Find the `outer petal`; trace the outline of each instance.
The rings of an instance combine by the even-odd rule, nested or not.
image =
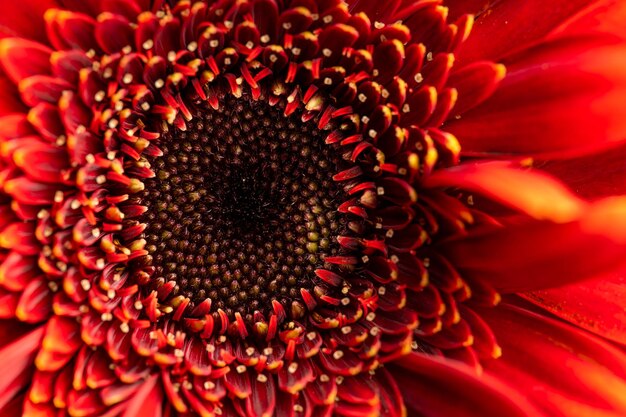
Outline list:
[[[457,187],[484,195],[500,203],[527,214],[535,219],[545,219],[560,223],[573,220],[579,216],[585,207],[585,203],[572,194],[562,185],[553,179],[538,172],[532,172],[514,168],[508,163],[495,162],[466,164],[443,170],[439,170],[426,180],[424,186],[429,187]]]
[[[591,36],[562,38],[536,46],[512,57],[506,61],[508,73],[492,97],[481,105],[449,123],[446,129],[459,138],[465,155],[545,155],[551,157],[563,157],[582,154],[609,147],[626,138],[626,108],[622,104],[626,95],[626,74],[622,70],[626,65],[626,46],[606,36]]]
[[[62,8],[76,12],[84,13],[95,17],[99,14],[106,11],[115,13],[124,11],[127,12],[130,10],[137,11],[145,11],[149,10],[152,3],[156,4],[158,1],[142,0],[57,0],[61,7]]]
[[[482,60],[498,60],[512,51],[523,48],[543,38],[559,25],[594,2],[594,0],[553,0],[548,8],[541,0],[529,0],[522,2],[511,0],[493,0],[483,1],[447,0],[443,3],[450,8],[452,19],[464,13],[478,14],[470,36],[458,54],[459,62],[468,62]]]
[[[161,386],[157,376],[152,376],[147,379],[135,395],[126,403],[126,407],[122,417],[159,417],[162,415],[163,407],[162,405],[163,395]]]
[[[537,304],[558,316],[583,328],[622,344],[626,344],[626,279],[623,275],[611,279],[590,281],[554,289],[543,290],[525,294],[526,299]]]
[[[487,373],[506,381],[552,416],[587,416],[591,415],[616,416],[626,414],[626,398],[623,394],[626,390],[626,355],[608,343],[570,325],[509,305],[503,305],[499,309],[481,309],[480,313],[494,331],[504,352],[501,358],[486,365]]]
[[[8,1],[2,2],[2,13],[0,13],[0,38],[7,36],[18,36],[36,40],[47,43],[47,39],[43,19],[44,12],[49,8],[58,6],[57,0],[24,0],[22,1]]]
[[[626,16],[626,4],[620,0],[602,0],[600,1],[592,1],[590,5],[566,21],[561,25],[552,31],[551,35],[555,35],[563,33],[574,33],[597,32],[616,34],[622,39],[626,39],[626,28],[623,23]]]
[[[0,71],[0,91],[3,91],[2,96],[0,99],[0,115],[9,114],[25,110],[24,104],[20,100],[16,85],[9,79]]]
[[[592,200],[613,195],[626,194],[626,145],[605,152],[581,157],[562,160],[540,161],[535,162],[534,166],[540,170],[545,171],[558,178],[570,188],[575,191],[577,195],[583,198]]]
[[[0,63],[7,76],[17,84],[22,80],[31,76],[50,73],[50,54],[53,52],[48,47],[39,43],[19,38],[5,38],[0,41]]]
[[[26,386],[29,380],[34,358],[43,335],[43,326],[25,335],[0,349],[0,356],[2,360],[0,363],[0,409],[10,401],[14,395]]]
[[[458,417],[513,416],[543,416],[526,399],[503,383],[489,376],[478,376],[470,367],[455,361],[447,361],[441,358],[413,353],[400,359],[392,366],[388,367],[403,394],[405,402],[411,416],[416,415],[427,417],[454,416]]]
[[[613,198],[600,201],[590,206],[577,220],[561,224],[544,221],[525,221],[509,226],[485,231],[471,232],[466,237],[441,243],[440,249],[462,274],[470,278],[487,281],[501,292],[514,292],[535,290],[598,277],[615,275],[626,265],[626,219],[623,213],[626,212],[626,199]]]

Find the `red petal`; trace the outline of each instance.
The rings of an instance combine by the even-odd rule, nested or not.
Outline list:
[[[105,2],[102,0],[58,0],[62,8],[74,11],[88,14],[93,16],[97,16],[102,10],[101,4]]]
[[[482,102],[492,94],[506,73],[506,69],[503,65],[490,62],[479,62],[468,65],[457,71],[453,72],[447,82],[447,85],[457,89],[458,93],[458,98],[453,110],[455,114],[460,114]]]
[[[524,297],[546,309],[556,315],[581,327],[619,343],[626,344],[626,312],[624,308],[626,297],[626,279],[623,275],[612,279],[602,280],[597,280],[566,286],[556,289],[543,290],[525,294]]]
[[[276,403],[276,388],[273,376],[271,376],[265,379],[257,377],[252,383],[252,394],[245,400],[247,415],[257,417],[255,416],[265,417],[273,415]]]
[[[593,4],[568,20],[552,32],[554,34],[566,33],[593,32],[595,31],[605,33],[617,34],[623,39],[626,35],[625,28],[623,24],[626,13],[626,4],[619,0],[602,0],[598,1],[592,1]]]
[[[25,177],[20,177],[6,181],[4,185],[4,191],[8,194],[12,196],[18,201],[25,204],[35,205],[50,204],[54,201],[54,197],[57,190],[53,187],[51,185],[35,182]]]
[[[47,280],[40,278],[40,279],[31,281],[22,294],[19,302],[17,306],[15,315],[19,320],[30,323],[36,323],[44,321],[50,315],[52,308],[52,293],[48,286]]]
[[[563,181],[570,189],[575,190],[577,195],[586,199],[595,199],[620,194],[626,194],[626,162],[626,146],[619,147],[602,153],[565,160],[537,161],[533,166],[547,172]]]
[[[9,115],[13,116],[12,113],[21,112],[26,110],[26,108],[19,97],[19,93],[17,87],[13,81],[6,77],[2,70],[0,70],[0,89],[3,93],[0,102],[0,115]],[[2,130],[14,126],[2,123]]]
[[[506,227],[469,233],[467,237],[446,242],[441,245],[441,250],[461,274],[471,279],[486,281],[502,292],[530,291],[618,273],[626,262],[626,199],[613,198],[594,203],[575,221],[559,224],[543,221],[522,221]]]
[[[106,11],[116,13],[123,11],[133,10],[137,13],[141,11],[146,11],[150,9],[150,4],[159,2],[147,0],[58,0],[59,4],[64,8],[70,10],[88,14],[95,17],[102,12]],[[121,13],[125,16],[128,15]]]
[[[135,20],[137,16],[143,11],[148,10],[150,6],[150,0],[104,0],[102,7],[104,12],[106,11],[124,16],[131,20]]]
[[[527,0],[522,3],[512,0],[497,1],[493,0],[487,1],[445,0],[445,4],[451,8],[451,16],[456,17],[463,13],[478,14],[470,36],[458,53],[459,61],[467,62],[483,60],[492,60],[496,61],[513,50],[523,47],[543,38],[552,30],[569,18],[593,2],[593,0],[555,0],[550,3],[550,7],[546,7],[542,0]]]
[[[538,172],[525,171],[513,168],[510,164],[497,162],[475,163],[460,165],[449,169],[437,171],[424,182],[427,187],[456,187],[487,196],[493,200],[525,213],[537,219],[547,219],[558,223],[570,221],[578,217],[585,207],[585,203],[572,194],[562,185],[553,179]]]
[[[39,347],[42,336],[44,331],[43,326],[25,335],[4,346],[0,350],[0,357],[3,359],[0,362],[0,409],[10,401],[16,393],[25,388],[30,381],[30,376],[33,369],[33,360]]]
[[[2,13],[0,13],[0,38],[3,34],[6,36],[18,36],[45,42],[47,41],[43,19],[44,12],[49,8],[59,5],[55,0],[20,0],[22,1],[8,2],[2,2]]]
[[[21,415],[25,417],[29,416],[23,411],[24,395],[15,397],[5,405],[0,408],[0,415],[7,416],[16,416]]]
[[[388,22],[397,10],[401,2],[400,0],[390,0],[383,8],[375,1],[347,0],[352,14],[356,14],[362,12],[373,22],[377,21],[382,22]]]
[[[18,86],[22,99],[28,106],[33,107],[41,103],[46,103],[57,104],[65,90],[71,90],[73,86],[64,80],[54,77],[43,75],[35,75],[21,80]]]
[[[462,151],[467,155],[499,155],[503,154],[526,155],[546,155],[552,157],[564,157],[583,154],[616,145],[616,141],[625,140],[626,122],[626,108],[622,105],[626,96],[626,74],[621,69],[626,66],[626,45],[608,45],[613,41],[609,38],[597,36],[558,39],[544,43],[514,56],[506,62],[508,74],[492,97],[459,119],[451,120],[446,129],[461,139]]]
[[[25,114],[16,113],[0,117],[0,136],[4,139],[11,139],[28,136],[34,133],[32,126],[29,123]]]
[[[30,123],[39,133],[43,139],[54,143],[64,132],[64,128],[60,116],[58,106],[43,102],[29,110],[27,118]]]
[[[246,371],[240,372],[237,370],[232,370],[225,376],[225,384],[228,389],[231,393],[239,398],[243,399],[251,395],[252,391],[251,381],[250,374]]]
[[[144,381],[142,386],[130,400],[126,404],[125,412],[123,413],[121,417],[161,417],[163,410],[163,393],[161,387],[156,383],[159,381],[157,376],[152,376]]]
[[[72,358],[83,343],[80,337],[79,330],[79,326],[76,321],[70,318],[63,318],[53,315],[48,322],[45,328],[46,332],[37,356],[35,360],[35,364],[40,371],[58,371]]]
[[[109,54],[119,52],[124,48],[133,44],[134,35],[135,31],[127,20],[121,16],[109,14],[104,14],[98,17],[98,22],[96,26],[95,35],[96,39],[105,52]]]
[[[67,153],[63,148],[55,147],[42,142],[40,144],[21,147],[14,152],[13,157],[15,163],[27,173],[32,179],[44,182],[60,182],[63,177],[63,170],[69,168],[69,161]]]
[[[23,291],[27,284],[37,276],[37,275],[42,273],[37,266],[37,262],[35,257],[26,257],[16,252],[10,251],[0,266],[0,285],[11,291]]]
[[[413,353],[399,359],[394,366],[387,366],[403,395],[405,403],[411,415],[418,415],[426,417],[439,417],[444,416],[467,417],[500,416],[514,417],[543,416],[527,402],[524,397],[500,381],[488,376],[477,376],[469,366],[441,358]]]
[[[39,253],[41,249],[35,235],[35,224],[31,223],[12,223],[3,229],[0,233],[0,247],[13,250],[23,255],[35,255]]]
[[[23,79],[34,75],[45,74],[49,74],[51,69],[50,64],[50,55],[53,51],[46,46],[36,42],[18,38],[5,38],[0,41],[0,64],[10,79],[17,83]]]
[[[399,388],[391,373],[384,369],[377,370],[377,378],[378,382],[381,387],[380,394],[381,410],[381,414],[385,416],[395,417],[398,416],[406,416],[406,408]]]
[[[66,10],[54,9],[49,9],[45,14],[46,27],[49,39],[55,48],[59,50],[68,49],[81,49],[85,51],[92,49],[97,51],[99,48],[94,36],[95,20],[87,15]]]
[[[513,385],[533,402],[542,406],[550,415],[561,416],[571,416],[571,401],[582,404],[583,407],[595,408],[595,413],[614,412],[617,416],[626,413],[626,398],[623,394],[626,390],[626,355],[608,343],[568,324],[532,313],[527,310],[509,305],[504,305],[496,309],[484,309],[479,312],[494,331],[503,350],[503,357],[486,365],[488,373],[499,377]],[[563,398],[571,400],[562,403]]]

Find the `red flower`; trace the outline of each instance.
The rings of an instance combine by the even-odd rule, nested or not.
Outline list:
[[[559,1],[547,8],[537,1],[447,1],[271,0],[148,1],[144,0],[25,0],[2,6],[0,52],[2,99],[0,103],[0,300],[0,415],[49,416],[460,416],[625,415],[626,369],[623,267],[626,251],[626,230],[624,190],[625,86],[626,42],[618,23],[624,9],[616,2]]]

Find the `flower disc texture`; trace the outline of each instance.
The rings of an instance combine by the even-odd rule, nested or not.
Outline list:
[[[488,124],[498,102],[520,91],[515,83],[533,54],[510,58],[510,78],[504,64],[464,57],[462,50],[475,22],[471,15],[460,13],[448,20],[448,10],[435,1],[394,1],[387,9],[376,2],[332,0],[221,0],[144,3],[110,0],[45,7],[45,36],[0,38],[0,64],[22,101],[1,119],[0,282],[1,351],[16,363],[0,381],[0,407],[28,416],[404,416],[427,412],[410,392],[446,390],[419,386],[444,374],[484,392],[505,415],[532,415],[551,408],[520,399],[494,379],[480,385],[474,373],[503,354],[495,335],[507,334],[507,320],[554,333],[565,324],[542,316],[520,298],[510,298],[506,306],[498,309],[502,293],[544,289],[623,269],[626,223],[619,218],[625,204],[619,197],[585,202],[549,176],[528,169],[527,155],[543,160],[570,158],[606,148],[608,144],[548,142],[543,148],[507,142],[499,161],[483,162],[496,154],[488,135],[473,134]],[[622,352],[578,330],[571,344],[584,346],[621,380]],[[626,411],[626,404],[600,392],[592,407]],[[554,235],[554,244],[520,255],[521,249]],[[579,254],[589,255],[566,268],[549,266]],[[525,296],[542,305],[541,292]],[[513,373],[494,366],[494,375]],[[445,408],[436,398],[430,410]]]

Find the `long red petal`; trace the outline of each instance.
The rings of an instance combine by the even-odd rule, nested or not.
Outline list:
[[[2,3],[2,13],[0,13],[0,38],[7,36],[17,36],[36,40],[47,43],[47,39],[43,19],[44,12],[49,8],[59,6],[56,0],[22,0],[20,1],[7,1]]]
[[[591,415],[582,413],[571,414],[573,405],[578,405],[580,410],[593,410],[599,415],[624,415],[626,411],[626,398],[623,394],[626,390],[626,354],[604,341],[570,325],[531,312],[525,309],[509,305],[503,305],[496,309],[484,309],[479,312],[494,331],[503,350],[502,358],[486,364],[487,373],[495,376],[509,383],[535,403],[543,407],[547,413],[554,416]]]
[[[611,279],[597,280],[570,285],[555,289],[542,290],[524,294],[525,298],[541,306],[554,314],[583,328],[607,338],[626,345],[626,312],[624,308],[626,301],[626,279],[623,275]]]
[[[452,19],[464,13],[477,14],[476,20],[470,36],[458,54],[459,62],[469,62],[483,60],[498,60],[515,49],[524,47],[543,38],[549,33],[569,18],[587,7],[594,0],[555,0],[550,3],[550,7],[546,7],[542,0],[527,0],[523,2],[512,0],[467,1],[463,0],[445,0],[444,4],[450,8]]]
[[[481,194],[495,201],[527,214],[535,219],[545,219],[560,223],[573,220],[579,216],[585,207],[585,203],[568,191],[563,185],[551,178],[538,172],[534,172],[514,168],[511,164],[500,162],[489,162],[487,163],[470,163],[443,170],[437,171],[425,181],[425,187],[453,187]]]
[[[51,70],[50,63],[50,57],[52,50],[43,44],[19,38],[5,38],[0,41],[0,63],[8,77],[17,84],[22,80],[33,75],[49,74]]]
[[[543,416],[525,398],[503,383],[489,376],[479,376],[468,366],[455,361],[450,361],[436,357],[413,353],[399,359],[393,366],[386,367],[394,377],[403,395],[405,403],[410,412],[409,415],[418,415],[426,417],[455,416],[461,417],[504,416]]]
[[[613,39],[598,35],[594,37],[569,37],[547,42],[516,55],[506,62],[508,73],[492,97],[481,105],[449,123],[447,130],[459,138],[463,152],[467,155],[518,155],[564,157],[583,154],[615,146],[617,142],[626,139],[626,108],[622,104],[626,95],[626,74],[619,69],[626,67],[626,45],[614,43]]]
[[[163,409],[162,403],[163,399],[163,394],[162,389],[159,384],[159,380],[157,376],[152,376],[146,380],[138,391],[128,402],[122,417],[161,417]]]
[[[30,374],[34,368],[33,361],[40,344],[44,332],[44,328],[40,327],[4,346],[0,350],[0,355],[1,359],[0,364],[0,409],[10,401],[14,395],[26,386],[29,381]]]
[[[626,162],[626,146],[622,146],[597,154],[561,160],[538,161],[534,163],[535,167],[556,177],[564,183],[580,197],[593,200],[613,195],[626,194]]]
[[[26,108],[19,98],[19,93],[15,84],[0,70],[0,89],[3,93],[0,99],[0,115],[7,115],[18,112],[22,112],[26,110]]]
[[[614,198],[600,201],[591,205],[577,220],[560,224],[544,221],[529,220],[505,227],[469,233],[466,237],[442,243],[440,249],[461,274],[473,279],[486,281],[502,292],[531,291],[619,273],[620,269],[626,265],[626,216],[626,198]]]

